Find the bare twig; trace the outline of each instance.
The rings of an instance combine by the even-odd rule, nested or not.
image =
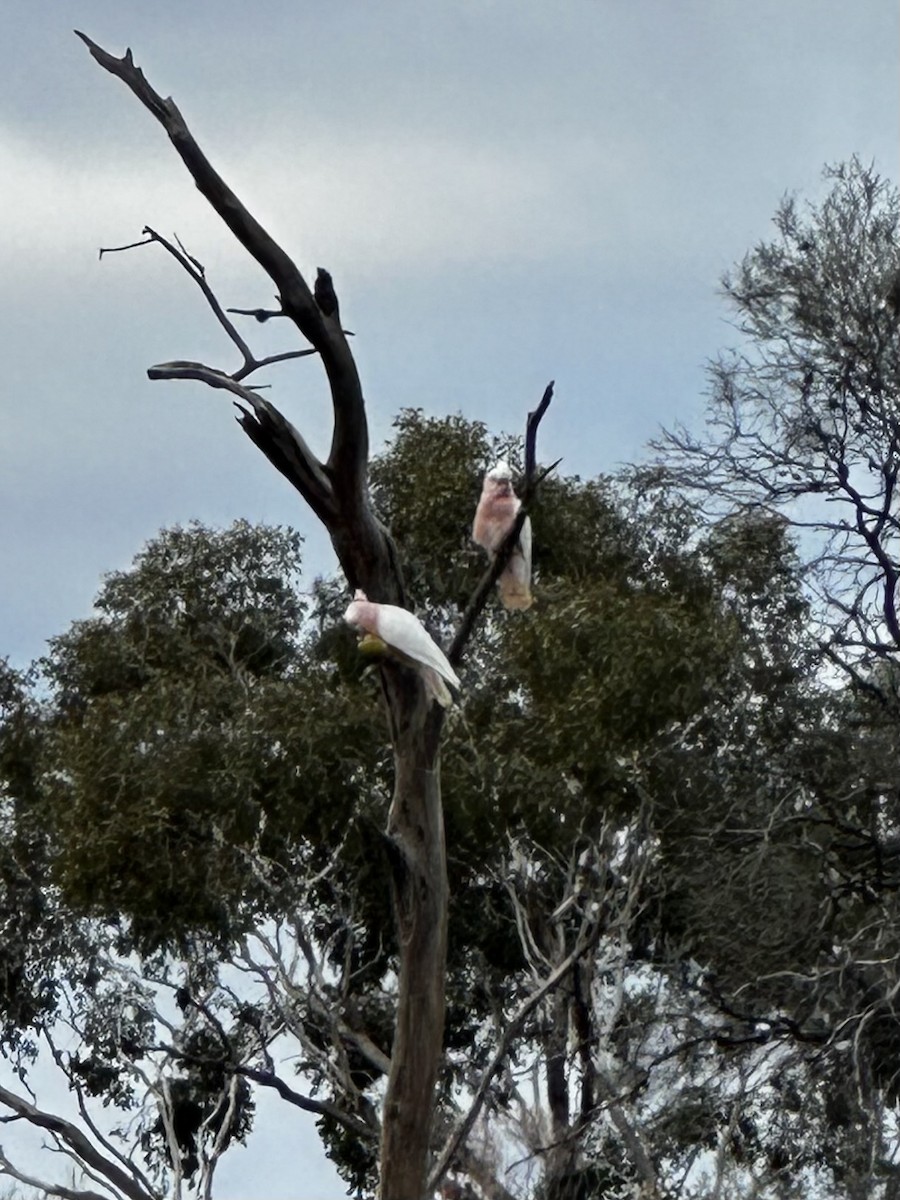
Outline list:
[[[524,999],[508,1022],[499,1039],[496,1049],[483,1073],[467,1112],[447,1141],[439,1154],[428,1181],[429,1193],[436,1188],[452,1164],[459,1148],[465,1141],[476,1121],[483,1105],[491,1082],[504,1063],[514,1040],[528,1016],[536,1009],[546,996],[561,983],[577,961],[596,941],[599,935],[598,925],[589,925],[577,940],[573,949],[540,985]]]
[[[249,316],[253,317],[258,323],[264,323],[273,318],[285,317],[288,315],[282,310],[268,310],[260,308],[252,309],[245,309],[230,307],[226,311],[231,314]]]
[[[7,1176],[28,1187],[35,1189],[36,1193],[44,1197],[49,1196],[58,1197],[62,1200],[110,1200],[109,1193],[103,1194],[87,1189],[81,1189],[69,1188],[64,1185],[41,1180],[26,1174],[14,1166],[0,1146],[0,1174]]]
[[[246,309],[230,307],[225,311],[232,314],[240,315],[251,316],[259,323],[264,323],[273,318],[284,317],[288,315],[281,310],[269,310],[261,308],[251,309]],[[344,337],[350,337],[355,336],[354,331],[347,329],[343,329]]]
[[[231,374],[231,378],[240,381],[263,367],[285,361],[312,356],[319,352],[314,348],[287,351],[257,359],[226,314],[242,310],[224,309],[207,281],[204,267],[196,258],[188,253],[179,239],[177,248],[167,239],[147,225],[143,231],[147,236],[145,240],[118,247],[101,248],[100,255],[116,253],[151,244],[159,244],[170,254],[198,285],[218,321],[242,356],[243,364],[239,369]]]
[[[528,488],[532,485],[536,464],[536,442],[538,427],[552,400],[555,381],[550,381],[545,390],[537,408],[528,414],[526,425],[525,454],[525,480],[526,494],[530,495]]]
[[[115,1188],[130,1200],[156,1200],[155,1196],[143,1187],[120,1167],[103,1156],[78,1127],[63,1118],[44,1111],[0,1085],[0,1103],[36,1127],[47,1129],[72,1150],[78,1158],[104,1178]]]

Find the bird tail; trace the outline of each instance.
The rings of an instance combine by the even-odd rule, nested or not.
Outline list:
[[[528,584],[504,585],[501,580],[500,593],[501,602],[507,610],[526,610],[533,605],[533,597]]]
[[[507,610],[525,610],[531,607],[533,599],[530,586],[530,566],[519,554],[515,554],[498,580],[498,586],[501,602]]]
[[[451,708],[454,702],[453,698],[443,678],[433,668],[426,668],[421,671],[427,694],[431,697],[443,708]]]

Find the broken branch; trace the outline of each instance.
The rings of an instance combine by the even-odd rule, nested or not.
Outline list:
[[[276,286],[283,312],[292,319],[302,335],[320,353],[332,393],[334,427],[327,467],[340,486],[338,493],[355,515],[366,505],[365,493],[368,452],[368,431],[360,379],[340,323],[337,301],[329,276],[320,270],[315,295],[291,258],[252,215],[214,169],[189,130],[187,123],[172,99],[159,96],[135,64],[130,50],[121,58],[114,57],[80,31],[75,31],[102,68],[122,80],[162,126],[194,180],[195,184],[247,252],[261,265]]]

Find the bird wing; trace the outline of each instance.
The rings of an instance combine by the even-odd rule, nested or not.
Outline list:
[[[440,676],[456,688],[460,688],[460,681],[443,652],[433,640],[416,617],[406,610],[392,605],[380,605],[378,609],[378,623],[377,634],[390,646],[413,661],[433,669]]]
[[[524,610],[530,607],[533,602],[530,586],[531,578],[532,535],[530,518],[526,517],[522,527],[516,547],[498,581],[498,585],[501,601],[506,608],[512,610]]]
[[[472,529],[472,540],[492,555],[496,549],[497,539],[497,524],[491,513],[491,495],[486,487],[481,496],[477,506]]]
[[[487,551],[488,555],[494,556],[513,524],[520,507],[520,501],[513,495],[496,495],[487,481],[476,510],[472,531],[472,540]]]
[[[530,517],[526,516],[519,535],[518,546],[526,565],[528,579],[530,580],[532,559],[532,527]]]

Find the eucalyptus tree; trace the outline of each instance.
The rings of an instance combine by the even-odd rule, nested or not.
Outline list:
[[[41,1039],[73,1088],[79,1117],[65,1118],[4,1087],[0,1099],[13,1117],[39,1126],[107,1192],[137,1200],[211,1192],[216,1163],[252,1130],[254,1088],[316,1115],[325,1147],[356,1192],[401,1200],[433,1193],[509,1198],[537,1187],[544,1196],[782,1194],[811,1180],[827,1195],[890,1189],[897,1167],[885,1140],[896,1106],[893,953],[895,798],[882,770],[896,749],[896,727],[883,717],[895,688],[895,515],[896,199],[858,163],[839,170],[830,204],[805,224],[789,201],[778,214],[782,245],[757,249],[730,285],[755,351],[717,367],[712,439],[672,434],[666,459],[624,493],[607,482],[549,479],[535,496],[535,431],[551,392],[529,420],[524,467],[540,582],[536,613],[512,621],[484,614],[504,555],[486,573],[466,540],[480,471],[502,447],[477,423],[403,413],[392,449],[370,464],[363,394],[330,275],[321,269],[313,288],[213,170],[173,102],[158,96],[128,55],[118,60],[81,35],[99,64],[123,80],[164,129],[204,196],[276,286],[280,307],[249,315],[292,322],[309,347],[257,359],[193,256],[149,228],[143,240],[171,255],[202,293],[242,359],[235,372],[184,360],[151,367],[151,378],[199,380],[238,398],[241,426],[329,531],[344,576],[297,595],[297,538],[281,531],[170,530],[102,588],[96,616],[57,638],[43,667],[44,691],[5,671],[1,752],[4,814],[4,1021],[21,1069]],[[428,704],[418,677],[389,659],[374,668],[389,735],[372,713],[373,679],[340,621],[347,585],[385,603],[418,604],[458,665],[467,654],[464,703],[449,716]],[[321,359],[333,397],[333,439],[326,461],[248,380],[262,365],[312,355]],[[850,673],[845,693],[827,690],[807,629],[811,612],[827,652]],[[804,576],[781,515],[823,534]],[[133,1114],[129,1149],[97,1123],[94,1099]],[[847,506],[850,519],[808,514],[796,504],[822,498]],[[441,489],[419,486],[427,459],[443,462]],[[300,1057],[299,1079],[276,1065],[284,1046]],[[816,1138],[802,1138],[799,1113],[815,1122]],[[94,1196],[88,1183],[55,1194]],[[30,1182],[2,1155],[3,1172]]]
[[[231,372],[191,360],[160,364],[148,370],[151,379],[196,379],[237,397],[242,428],[276,468],[286,476],[328,532],[350,591],[360,589],[376,602],[406,606],[410,604],[402,568],[402,554],[388,528],[376,516],[368,494],[368,429],[361,382],[340,316],[338,299],[330,274],[321,268],[311,288],[287,252],[260,225],[209,162],[173,101],[159,96],[134,63],[130,51],[119,60],[79,33],[97,63],[122,80],[162,126],[202,194],[250,256],[262,267],[276,288],[279,308],[255,316],[285,318],[310,347],[258,359],[212,290],[198,261],[149,227],[144,236],[171,254],[201,291],[241,358],[240,366]],[[444,722],[443,710],[429,704],[418,676],[390,657],[379,667],[394,763],[393,793],[386,824],[395,916],[400,932],[395,1030],[381,1128],[380,1164],[381,1194],[388,1200],[407,1200],[424,1194],[435,1086],[442,1052],[448,893],[440,783],[440,748]],[[320,462],[299,432],[248,381],[262,366],[309,355],[318,356],[328,380],[333,405],[333,432],[328,458]],[[517,527],[474,593],[449,649],[453,663],[458,663],[493,584],[505,564],[525,516],[524,508]],[[531,417],[527,434],[526,495],[534,483],[536,428],[553,392],[549,387],[541,405]]]
[[[900,200],[896,187],[855,158],[826,170],[827,196],[817,205],[786,196],[775,213],[776,237],[755,247],[722,282],[741,344],[713,362],[706,434],[699,436],[682,427],[668,432],[658,444],[657,476],[693,493],[711,516],[763,510],[780,515],[797,530],[824,643],[834,662],[848,669],[872,656],[894,655],[900,643],[897,597],[900,538],[897,486],[900,463]]]
[[[893,891],[886,847],[864,840],[864,801],[876,805],[895,743],[877,705],[816,689],[800,574],[781,524],[767,520],[698,529],[687,505],[648,509],[610,482],[549,478],[534,505],[540,619],[490,612],[470,644],[472,674],[444,750],[450,920],[445,1033],[428,1167],[435,1186],[476,1196],[664,1194],[777,1194],[814,1174],[822,1194],[839,1194],[837,1176],[874,1190],[892,1110],[888,946]],[[381,829],[393,775],[376,706],[377,672],[361,660],[340,615],[345,602],[339,578],[302,585],[297,535],[239,524],[223,532],[196,526],[165,531],[101,588],[95,614],[54,639],[37,686],[8,674],[0,741],[7,855],[3,876],[5,1022],[27,1076],[30,1047],[47,1048],[85,1111],[74,1121],[6,1088],[2,1102],[24,1120],[49,1122],[65,1148],[96,1175],[119,1152],[128,1164],[131,1192],[106,1176],[113,1193],[150,1199],[209,1192],[229,1147],[253,1137],[255,1096],[267,1089],[291,1111],[314,1113],[326,1152],[358,1195],[375,1193],[385,1080],[390,1069],[399,949],[387,889],[392,850]],[[414,579],[423,581],[433,628],[448,626],[482,570],[456,514],[475,503],[480,465],[502,449],[477,423],[402,413],[394,443],[371,463],[373,503],[402,535]],[[425,504],[420,483],[435,456],[447,466],[442,494]],[[118,1113],[121,1139],[101,1130],[99,1103]],[[852,839],[842,789],[857,779]],[[874,886],[885,924],[872,927]],[[856,719],[836,722],[836,703]]]

